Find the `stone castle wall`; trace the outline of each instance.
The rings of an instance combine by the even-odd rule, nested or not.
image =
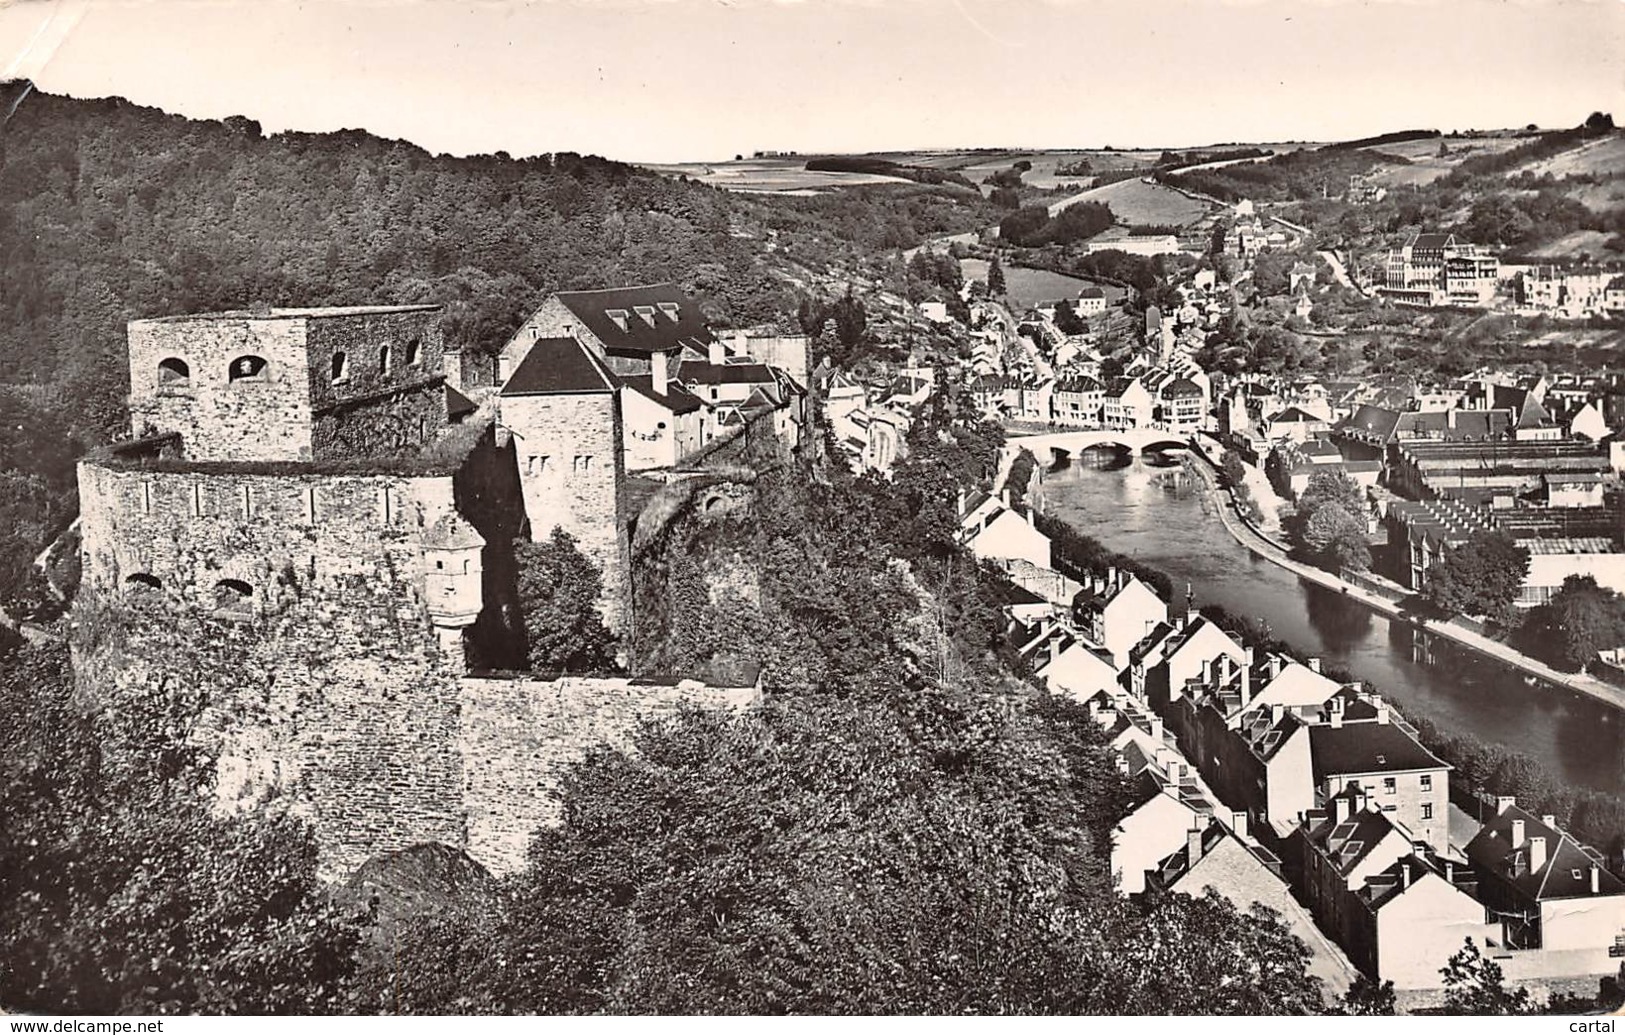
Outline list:
[[[314,455],[318,458],[403,458],[413,456],[436,439],[446,426],[446,410],[442,380],[436,377],[381,392],[374,396],[348,400],[317,410],[311,438]]]
[[[559,794],[566,769],[596,745],[626,749],[642,721],[674,715],[683,706],[737,710],[753,706],[760,698],[755,688],[717,688],[695,682],[564,676],[552,679],[518,677],[465,677],[461,682],[461,727],[458,744],[465,766],[469,853],[497,874],[521,869],[530,839],[538,828],[557,824],[564,818]]]
[[[129,326],[132,428],[140,435],[149,423],[155,431],[181,433],[189,460],[300,461],[404,456],[436,438],[445,425],[443,340],[436,309],[397,309],[314,316],[271,312],[193,316],[132,322]],[[188,376],[166,378],[160,367],[166,359],[184,362]]]
[[[147,425],[160,432],[183,433],[190,457],[202,460],[309,460],[312,456],[309,370],[306,364],[304,324],[294,321],[245,318],[235,319],[186,319],[135,321],[128,325],[131,388],[130,405],[132,429],[140,434]],[[231,364],[245,357],[260,357],[266,364],[257,378],[230,380]],[[184,381],[162,381],[159,365],[168,358],[182,361],[190,374]]]
[[[87,705],[116,705],[121,695],[179,694],[189,703],[191,741],[216,759],[217,791],[225,802],[274,792],[290,798],[314,825],[326,872],[339,872],[380,851],[431,839],[459,846],[465,840],[461,765],[455,753],[461,659],[443,650],[425,611],[418,534],[453,505],[453,477],[274,475],[141,470],[84,462],[79,469],[85,575],[74,613],[74,665]],[[216,589],[228,578],[250,586],[248,599],[219,606]]]
[[[445,425],[445,407],[441,386],[444,381],[444,342],[436,311],[411,309],[309,319],[307,348],[311,373],[311,402],[317,420],[313,444],[315,458],[389,457],[407,454],[436,438]],[[334,357],[342,355],[343,377],[334,380]]]
[[[557,525],[576,538],[582,553],[601,567],[604,588],[602,607],[608,627],[625,637],[631,630],[630,563],[622,419],[617,392],[593,394],[504,397],[502,404],[502,425],[511,432],[532,540],[546,540]]]

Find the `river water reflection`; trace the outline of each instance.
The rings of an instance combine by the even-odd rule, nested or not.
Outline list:
[[[1571,783],[1625,794],[1625,716],[1607,706],[1561,688],[1529,685],[1521,673],[1434,637],[1419,636],[1405,623],[1391,622],[1335,592],[1306,581],[1253,555],[1228,535],[1199,486],[1187,485],[1177,468],[1158,467],[1139,459],[1102,468],[1079,463],[1044,473],[1044,509],[1113,548],[1170,574],[1180,594],[1189,582],[1199,605],[1215,602],[1235,614],[1266,622],[1273,635],[1348,672],[1384,693],[1402,712],[1536,756]]]

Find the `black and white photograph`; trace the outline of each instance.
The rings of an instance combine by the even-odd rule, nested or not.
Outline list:
[[[1169,1033],[1180,1016],[1548,1016],[1539,1031],[1611,1032],[1625,1008],[1625,121],[1625,2],[1569,0],[0,0],[0,1012],[8,1033],[191,1033],[259,1018],[499,1017],[1133,1017]]]

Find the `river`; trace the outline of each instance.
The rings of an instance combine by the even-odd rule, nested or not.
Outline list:
[[[1177,468],[1158,468],[1138,459],[1106,469],[1078,463],[1044,473],[1043,509],[1114,549],[1168,573],[1181,596],[1188,582],[1198,605],[1217,603],[1234,614],[1264,621],[1275,636],[1382,691],[1405,715],[1430,718],[1442,727],[1535,756],[1570,784],[1625,794],[1625,716],[1606,705],[1559,687],[1529,685],[1521,673],[1435,637],[1422,644],[1410,626],[1389,620],[1335,592],[1303,580],[1246,550],[1227,533],[1200,487],[1185,483]]]

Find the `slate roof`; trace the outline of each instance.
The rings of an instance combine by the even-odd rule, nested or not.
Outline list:
[[[1398,829],[1385,813],[1367,808],[1354,814],[1340,824],[1329,816],[1321,826],[1309,832],[1308,836],[1312,843],[1324,853],[1343,876],[1349,875],[1370,852],[1392,832]]]
[[[676,382],[668,382],[667,390],[664,394],[655,392],[648,377],[639,375],[619,378],[622,384],[655,403],[675,414],[686,414],[700,409],[703,403]]]
[[[473,412],[479,407],[465,395],[450,385],[444,385],[444,396],[447,418],[453,420]]]
[[[1271,424],[1284,423],[1315,423],[1326,424],[1325,419],[1296,406],[1289,406],[1268,420]]]
[[[678,378],[686,383],[714,385],[731,384],[759,384],[775,382],[771,368],[760,363],[729,363],[717,365],[702,361],[684,360],[679,367]]]
[[[1581,844],[1563,830],[1547,824],[1518,806],[1514,805],[1490,819],[1467,846],[1466,853],[1472,865],[1482,873],[1492,873],[1511,884],[1524,896],[1536,901],[1590,896],[1590,867],[1599,866],[1599,895],[1625,895],[1625,883],[1610,873],[1595,850]],[[1529,868],[1529,840],[1535,837],[1546,838],[1547,864],[1532,873]],[[1512,845],[1511,826],[1516,819],[1524,822],[1524,843],[1516,849]]]
[[[1314,782],[1319,785],[1327,776],[1398,773],[1450,768],[1447,764],[1433,755],[1405,731],[1390,723],[1367,722],[1345,723],[1340,727],[1317,725],[1309,727]]]
[[[1363,403],[1341,427],[1347,430],[1354,430],[1383,442],[1390,440],[1393,436],[1401,415],[1398,411]]]
[[[555,295],[609,351],[648,355],[654,352],[676,350],[691,342],[708,345],[714,338],[697,306],[673,283],[586,291],[559,292]],[[622,330],[609,314],[613,309],[627,312],[626,329]],[[675,321],[659,308],[662,302],[677,306]],[[638,315],[638,307],[652,307],[652,322]]]
[[[1453,244],[1453,235],[1442,233],[1417,233],[1410,239],[1409,246],[1413,249],[1424,249],[1439,250]]]
[[[502,388],[501,395],[507,397],[532,395],[602,393],[615,392],[615,381],[586,346],[571,338],[541,338],[533,343],[524,360]]]

